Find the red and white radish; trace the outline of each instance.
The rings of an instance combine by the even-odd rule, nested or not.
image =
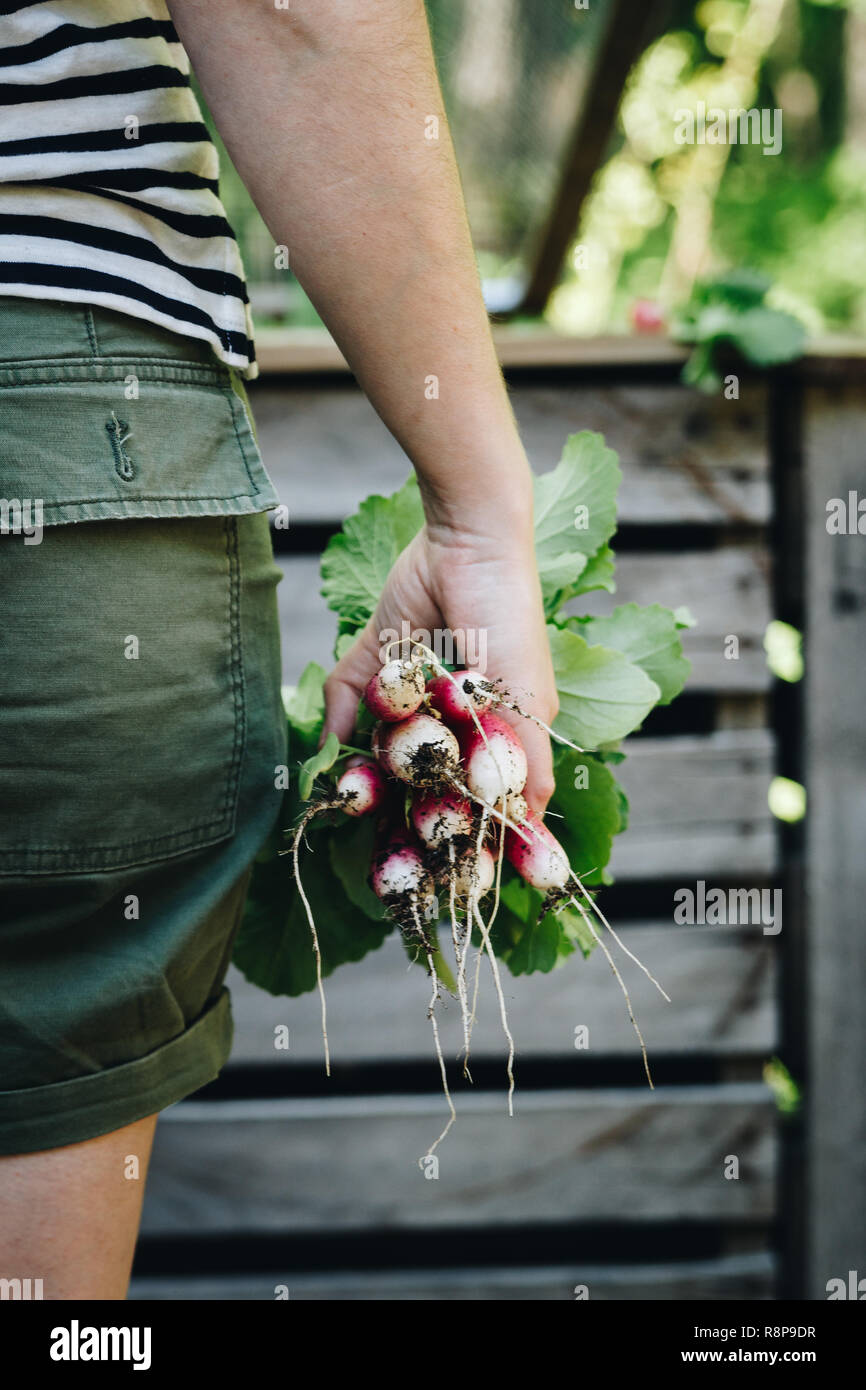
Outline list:
[[[437,936],[439,909],[435,884],[446,885],[465,1043],[464,1071],[466,1075],[482,958],[488,955],[508,1046],[509,1114],[512,1110],[514,1043],[508,1024],[504,993],[490,932],[498,909],[504,856],[523,879],[545,897],[542,912],[558,912],[568,903],[578,911],[603,951],[622,990],[650,1078],[646,1051],[622,977],[592,921],[591,913],[659,988],[658,983],[619,938],[571,866],[566,852],[538,814],[530,812],[524,793],[528,769],[525,749],[513,725],[494,712],[498,707],[523,716],[559,738],[537,717],[518,708],[502,683],[467,669],[448,674],[430,649],[413,643],[413,659],[387,661],[368,683],[363,699],[378,721],[371,734],[371,756],[351,756],[338,776],[333,791],[312,804],[295,829],[292,847],[295,877],[311,930],[321,1002],[326,1068],[330,1069],[321,953],[312,912],[299,875],[298,854],[306,827],[317,814],[341,809],[350,818],[375,814],[381,839],[370,870],[370,885],[407,941],[426,957],[433,987],[428,1012],[451,1118],[429,1153],[433,1152],[455,1119],[435,1015],[442,965]],[[473,1000],[469,1007],[466,967],[475,927],[480,934]],[[482,916],[479,901],[495,887],[491,909]],[[425,667],[437,673],[426,684]]]
[[[496,861],[487,846],[483,846],[478,853],[473,849],[464,854],[457,863],[454,876],[454,888],[457,899],[466,900],[472,897],[481,897],[491,889],[494,883],[496,871]]]
[[[377,718],[390,722],[405,719],[419,709],[425,696],[425,681],[423,668],[419,663],[390,660],[369,680],[364,693],[364,700],[370,710]]]
[[[448,1122],[428,1153],[432,1152],[448,1131],[456,1118],[456,1113],[447,1083],[447,1076],[435,1012],[439,989],[433,942],[425,930],[422,919],[431,916],[436,903],[433,880],[418,849],[409,842],[405,834],[398,833],[374,861],[371,872],[371,884],[376,895],[385,903],[400,925],[407,940],[415,942],[425,954],[432,983],[432,991],[427,1013],[431,1024],[444,1092],[450,1111]]]
[[[350,816],[357,817],[365,816],[380,808],[386,797],[386,782],[382,771],[374,760],[356,756],[348,761],[345,769],[336,782],[336,801],[340,809]]]
[[[573,877],[566,853],[538,815],[531,814],[523,822],[523,836],[510,829],[506,829],[505,848],[508,860],[524,880],[539,891],[545,893],[567,889]]]
[[[426,792],[414,798],[410,814],[412,824],[416,832],[425,845],[432,849],[440,848],[456,837],[466,837],[472,835],[473,827],[472,804],[465,798],[454,791],[440,792]]]
[[[460,748],[455,734],[433,715],[418,713],[398,722],[379,728],[375,745],[379,759],[386,773],[409,785],[418,786],[436,786],[455,773],[459,763]]]
[[[376,857],[371,872],[371,886],[378,897],[387,904],[397,906],[405,904],[414,905],[415,909],[423,915],[435,897],[433,880],[418,849],[398,838],[392,841],[381,854]]]
[[[465,768],[465,781],[470,792],[489,806],[494,806],[511,796],[522,792],[526,782],[528,768],[525,750],[514,729],[496,714],[486,713],[479,716],[478,723],[467,728],[462,740],[462,750]]]
[[[427,683],[427,692],[430,707],[438,712],[448,724],[460,725],[472,722],[473,714],[478,715],[489,709],[494,702],[496,695],[479,671],[459,670],[449,674],[436,676]]]

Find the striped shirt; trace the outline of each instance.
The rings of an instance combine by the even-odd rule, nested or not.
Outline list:
[[[42,0],[42,4],[0,0],[0,294],[102,305],[210,343],[220,359],[251,377],[257,375],[248,298],[238,246],[218,195],[218,157],[189,81],[190,65],[162,0]]]

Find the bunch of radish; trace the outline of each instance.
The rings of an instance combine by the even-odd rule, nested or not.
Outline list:
[[[528,718],[503,688],[476,671],[447,671],[428,648],[416,646],[408,659],[387,660],[369,682],[363,700],[375,719],[369,755],[349,755],[330,792],[313,803],[293,835],[295,877],[307,912],[316,957],[326,1063],[329,1070],[326,1011],[317,933],[299,873],[298,854],[306,826],[324,810],[376,818],[376,842],[368,882],[409,944],[425,956],[433,988],[428,1011],[450,1116],[431,1153],[455,1120],[435,1013],[441,987],[435,964],[439,916],[450,922],[464,1039],[463,1066],[466,1076],[482,956],[488,956],[508,1048],[509,1112],[512,1108],[514,1044],[508,1024],[498,964],[489,933],[497,909],[503,857],[529,885],[545,895],[544,911],[555,911],[568,902],[578,909],[608,961],[624,993],[646,1064],[646,1052],[620,972],[592,923],[592,912],[633,960],[570,865],[567,854],[540,817],[529,811],[523,792],[528,774],[526,753],[515,729],[498,711],[505,708]],[[467,975],[474,928],[478,945],[471,1005]]]

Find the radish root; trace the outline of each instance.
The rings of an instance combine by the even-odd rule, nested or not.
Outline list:
[[[575,876],[580,891],[600,920],[624,953],[639,967],[660,993],[667,1003],[671,1002],[670,997],[644,964],[631,951],[624,943],[610,924],[594,898],[587,890],[580,878]]]
[[[298,892],[304,907],[311,932],[316,963],[317,987],[321,1003],[321,1025],[324,1047],[326,1076],[330,1076],[330,1059],[327,1029],[327,1010],[322,975],[322,959],[318,936],[312,911],[302,883],[299,867],[299,848],[308,824],[323,807],[315,806],[305,813],[294,834],[291,849],[294,877]]]
[[[506,1068],[509,1085],[507,1100],[509,1116],[513,1116],[513,1096],[515,1085],[513,1066],[515,1055],[515,1046],[508,1022],[505,1001],[498,964],[490,939],[488,928],[484,921],[478,906],[477,898],[473,898],[472,905],[475,915],[489,959],[500,1009],[500,1014],[503,1030],[509,1046],[509,1050]]]
[[[440,1070],[443,1090],[450,1112],[449,1119],[436,1140],[419,1161],[419,1167],[423,1165],[424,1158],[431,1156],[447,1134],[456,1119],[456,1112],[448,1085],[446,1068],[435,1011],[435,1007],[439,997],[439,983],[432,952],[426,947],[425,952],[432,983],[432,991],[427,1013],[433,1033],[435,1048]],[[416,906],[413,901],[413,912],[417,929],[423,940],[423,933]]]
[[[627,988],[609,950],[602,939],[598,934],[583,904],[572,897],[568,900],[577,908],[596,942],[600,946],[621,989],[625,999],[630,1019],[640,1046],[648,1082],[651,1089],[655,1089],[651,1076],[645,1043],[635,1018]]]

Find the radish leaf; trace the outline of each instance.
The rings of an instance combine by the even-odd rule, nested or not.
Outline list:
[[[328,604],[339,616],[344,629],[362,627],[374,611],[391,567],[398,556],[422,525],[424,518],[417,482],[413,475],[403,487],[389,497],[374,495],[362,502],[358,512],[344,522],[342,530],[330,539],[321,561],[322,593]]]
[[[609,768],[598,759],[566,749],[556,760],[556,788],[550,804],[551,817],[547,824],[567,853],[573,871],[588,884],[598,884],[601,880],[601,872],[610,859],[613,838],[622,828],[622,808],[618,785]]]
[[[367,880],[373,855],[375,835],[375,824],[371,817],[358,818],[350,824],[339,827],[339,833],[330,834],[328,847],[331,865],[349,900],[372,920],[381,921],[385,916],[385,907],[369,886]]]
[[[641,667],[661,691],[659,704],[667,705],[680,693],[691,670],[691,664],[683,655],[677,619],[674,613],[658,604],[642,607],[634,602],[616,607],[611,616],[570,619],[569,624],[593,646],[599,644],[620,652],[633,663]]]
[[[615,741],[637,728],[659,699],[659,687],[640,667],[630,662],[619,652],[600,646],[591,646],[574,631],[547,625],[560,707],[554,726],[557,731],[589,751],[603,744]]]
[[[305,742],[314,742],[323,722],[325,705],[323,688],[327,673],[318,663],[312,662],[306,666],[296,686],[284,691],[284,705],[291,729]]]
[[[235,946],[234,963],[250,981],[272,994],[296,996],[316,988],[316,967],[306,915],[292,877],[291,856],[284,855],[267,863],[257,865],[246,904],[243,925]],[[334,875],[327,855],[317,847],[316,854],[302,853],[303,884],[314,915],[321,952],[323,975],[328,976],[341,963],[357,960],[380,946],[391,924],[372,921],[353,907]]]
[[[554,469],[535,478],[534,495],[536,556],[546,608],[549,615],[557,611],[566,597],[579,591],[578,582],[590,559],[604,547],[616,528],[616,498],[621,475],[616,454],[606,446],[601,435],[585,431],[569,435],[559,462]]]
[[[341,746],[337,735],[331,731],[321,749],[302,764],[299,774],[299,795],[302,801],[307,801],[312,793],[315,778],[321,773],[330,769],[334,764],[339,755]]]

